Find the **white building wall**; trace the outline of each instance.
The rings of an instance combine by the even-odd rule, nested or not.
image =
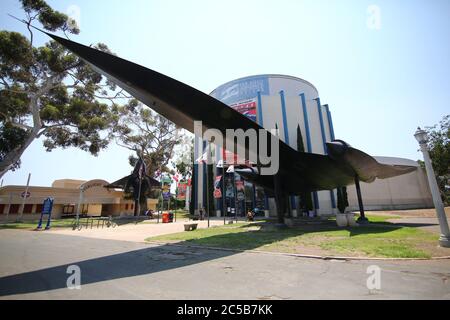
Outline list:
[[[269,131],[276,128],[276,124],[278,126],[279,134],[279,138],[284,142],[284,129],[282,116],[281,103],[280,97],[277,95],[273,96],[261,96],[261,104],[263,116],[263,127]]]
[[[426,174],[424,169],[419,168],[415,171],[404,175],[386,179],[378,179],[371,183],[360,183],[364,207],[367,210],[395,210],[419,208],[428,208],[433,207],[432,197],[428,186]],[[357,199],[355,186],[350,184],[347,189],[350,210],[359,210]]]

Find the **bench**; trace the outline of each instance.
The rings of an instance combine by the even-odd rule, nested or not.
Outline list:
[[[184,230],[187,231],[192,231],[197,229],[197,225],[199,224],[195,223],[190,223],[188,224],[184,224]]]

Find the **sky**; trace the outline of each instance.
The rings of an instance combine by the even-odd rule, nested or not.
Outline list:
[[[167,75],[207,93],[224,83],[237,78],[258,74],[285,74],[302,78],[310,82],[318,89],[321,102],[330,106],[336,137],[374,156],[388,156],[421,159],[417,143],[413,136],[417,126],[432,126],[450,112],[450,0],[395,0],[381,1],[281,0],[273,1],[229,0],[225,1],[203,0],[154,1],[134,0],[53,0],[47,2],[55,9],[68,14],[78,21],[82,33],[70,39],[88,45],[102,41],[119,56]],[[111,182],[129,173],[131,169],[128,163],[129,151],[113,143],[96,157],[73,148],[45,152],[41,140],[37,140],[24,152],[21,169],[3,176],[3,185],[24,185],[30,172],[32,185],[48,186],[56,179],[70,178],[86,180],[100,178]],[[24,17],[18,0],[0,0],[0,28],[27,34],[25,27],[6,14]],[[45,35],[37,35],[36,44],[43,44],[49,40]]]

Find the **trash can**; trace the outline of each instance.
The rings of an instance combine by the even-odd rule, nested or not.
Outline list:
[[[173,212],[169,212],[168,215],[169,215],[168,219],[169,221],[168,222],[172,223],[174,218],[174,216]]]
[[[162,215],[162,223],[169,223],[169,213],[167,212],[163,212]]]

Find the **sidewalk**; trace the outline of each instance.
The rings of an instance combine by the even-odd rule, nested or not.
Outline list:
[[[56,234],[79,236],[91,238],[128,241],[135,242],[144,242],[144,239],[149,237],[174,233],[184,232],[184,223],[198,223],[198,228],[207,228],[208,223],[206,220],[200,221],[190,221],[186,220],[179,221],[172,223],[155,223],[152,221],[151,223],[145,222],[137,224],[131,223],[118,226],[114,228],[96,228],[95,226],[91,229],[84,228],[80,230],[65,229],[55,228],[47,232]],[[223,225],[223,220],[211,219],[210,222],[210,227],[214,226]]]

